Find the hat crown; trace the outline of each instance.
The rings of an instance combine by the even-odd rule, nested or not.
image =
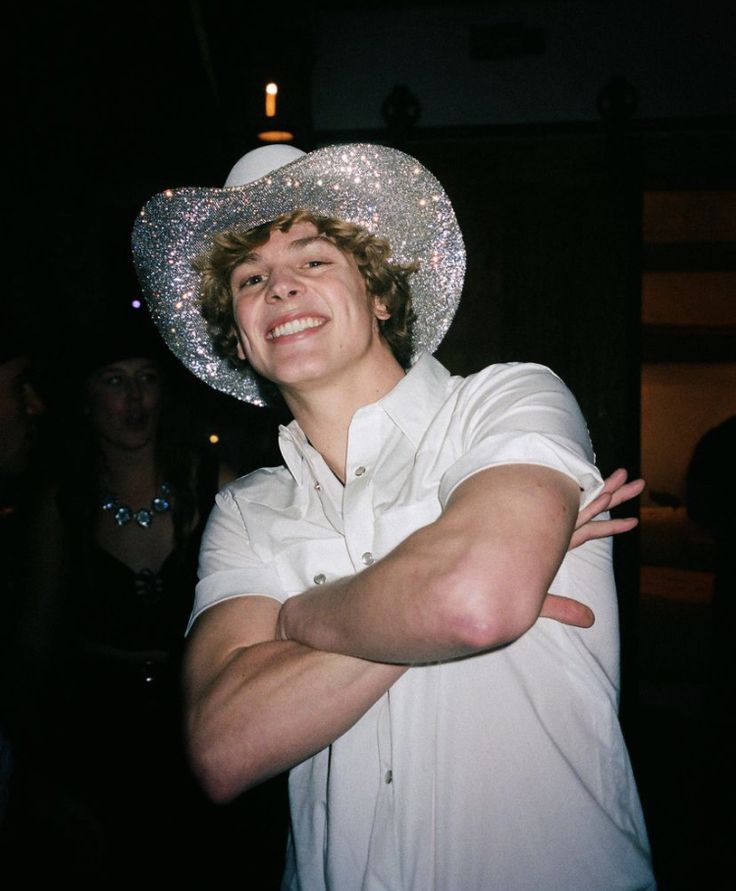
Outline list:
[[[223,187],[241,186],[255,181],[306,154],[305,152],[293,146],[284,144],[277,144],[264,146],[251,150],[239,159],[230,172]]]

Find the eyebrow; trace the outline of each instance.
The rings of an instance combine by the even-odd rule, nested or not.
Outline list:
[[[106,366],[101,367],[96,373],[100,375],[108,373],[117,373],[121,372],[126,373],[128,369],[116,362],[114,362]],[[149,361],[147,360],[136,369],[138,371],[153,369],[158,370],[158,365],[154,360]]]
[[[295,240],[288,245],[288,249],[291,250],[297,249],[308,246],[313,243],[319,241],[327,243],[335,247],[337,247],[334,242],[329,239],[323,234],[316,234],[318,235],[308,236]]]
[[[339,250],[338,246],[324,234],[316,234],[318,235],[307,236],[294,240],[287,245],[287,250],[294,251],[307,247],[316,242],[323,242],[332,246]],[[241,260],[240,265],[255,262],[259,260],[261,256],[258,250],[253,250]]]

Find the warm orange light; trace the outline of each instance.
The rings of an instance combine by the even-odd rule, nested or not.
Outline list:
[[[270,82],[272,83],[267,84],[265,89],[266,93],[265,100],[265,116],[271,118],[276,116],[276,98],[278,91],[278,87],[276,83]]]
[[[278,142],[291,142],[294,138],[294,134],[283,127],[283,122],[277,119],[276,98],[278,91],[277,83],[271,82],[265,86],[265,118],[270,119],[262,131],[257,134],[260,141],[271,143]]]
[[[263,131],[258,134],[258,138],[262,141],[272,143],[288,142],[294,139],[294,135],[292,132],[284,130],[273,130],[271,131]]]
[[[209,436],[209,442],[213,445],[218,443],[219,441],[219,436],[214,433]]]

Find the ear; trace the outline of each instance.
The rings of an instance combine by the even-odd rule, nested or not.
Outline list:
[[[375,297],[373,298],[374,308],[374,315],[378,320],[385,321],[391,317],[391,312],[387,308],[384,301]]]
[[[246,356],[244,351],[240,337],[238,337],[237,342],[237,355],[240,360],[246,360]]]

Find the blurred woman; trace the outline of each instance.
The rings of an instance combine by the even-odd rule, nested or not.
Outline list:
[[[36,595],[28,647],[36,653],[28,664],[45,665],[39,686],[44,690],[36,733],[43,747],[47,773],[58,786],[54,806],[63,839],[55,838],[69,873],[101,881],[190,878],[206,866],[208,844],[251,819],[253,808],[222,810],[207,802],[188,769],[181,729],[179,676],[184,636],[193,598],[201,533],[218,489],[236,475],[218,459],[213,447],[199,448],[185,387],[175,385],[172,375],[179,372],[163,353],[160,338],[143,311],[126,310],[119,318],[108,316],[74,356],[76,385],[67,394],[57,483],[45,496],[37,512]],[[263,856],[274,856],[274,876],[280,874],[281,823],[264,835]],[[282,792],[280,788],[267,799],[280,817]],[[183,862],[181,848],[189,846],[202,857]],[[258,813],[261,826],[269,814]]]

